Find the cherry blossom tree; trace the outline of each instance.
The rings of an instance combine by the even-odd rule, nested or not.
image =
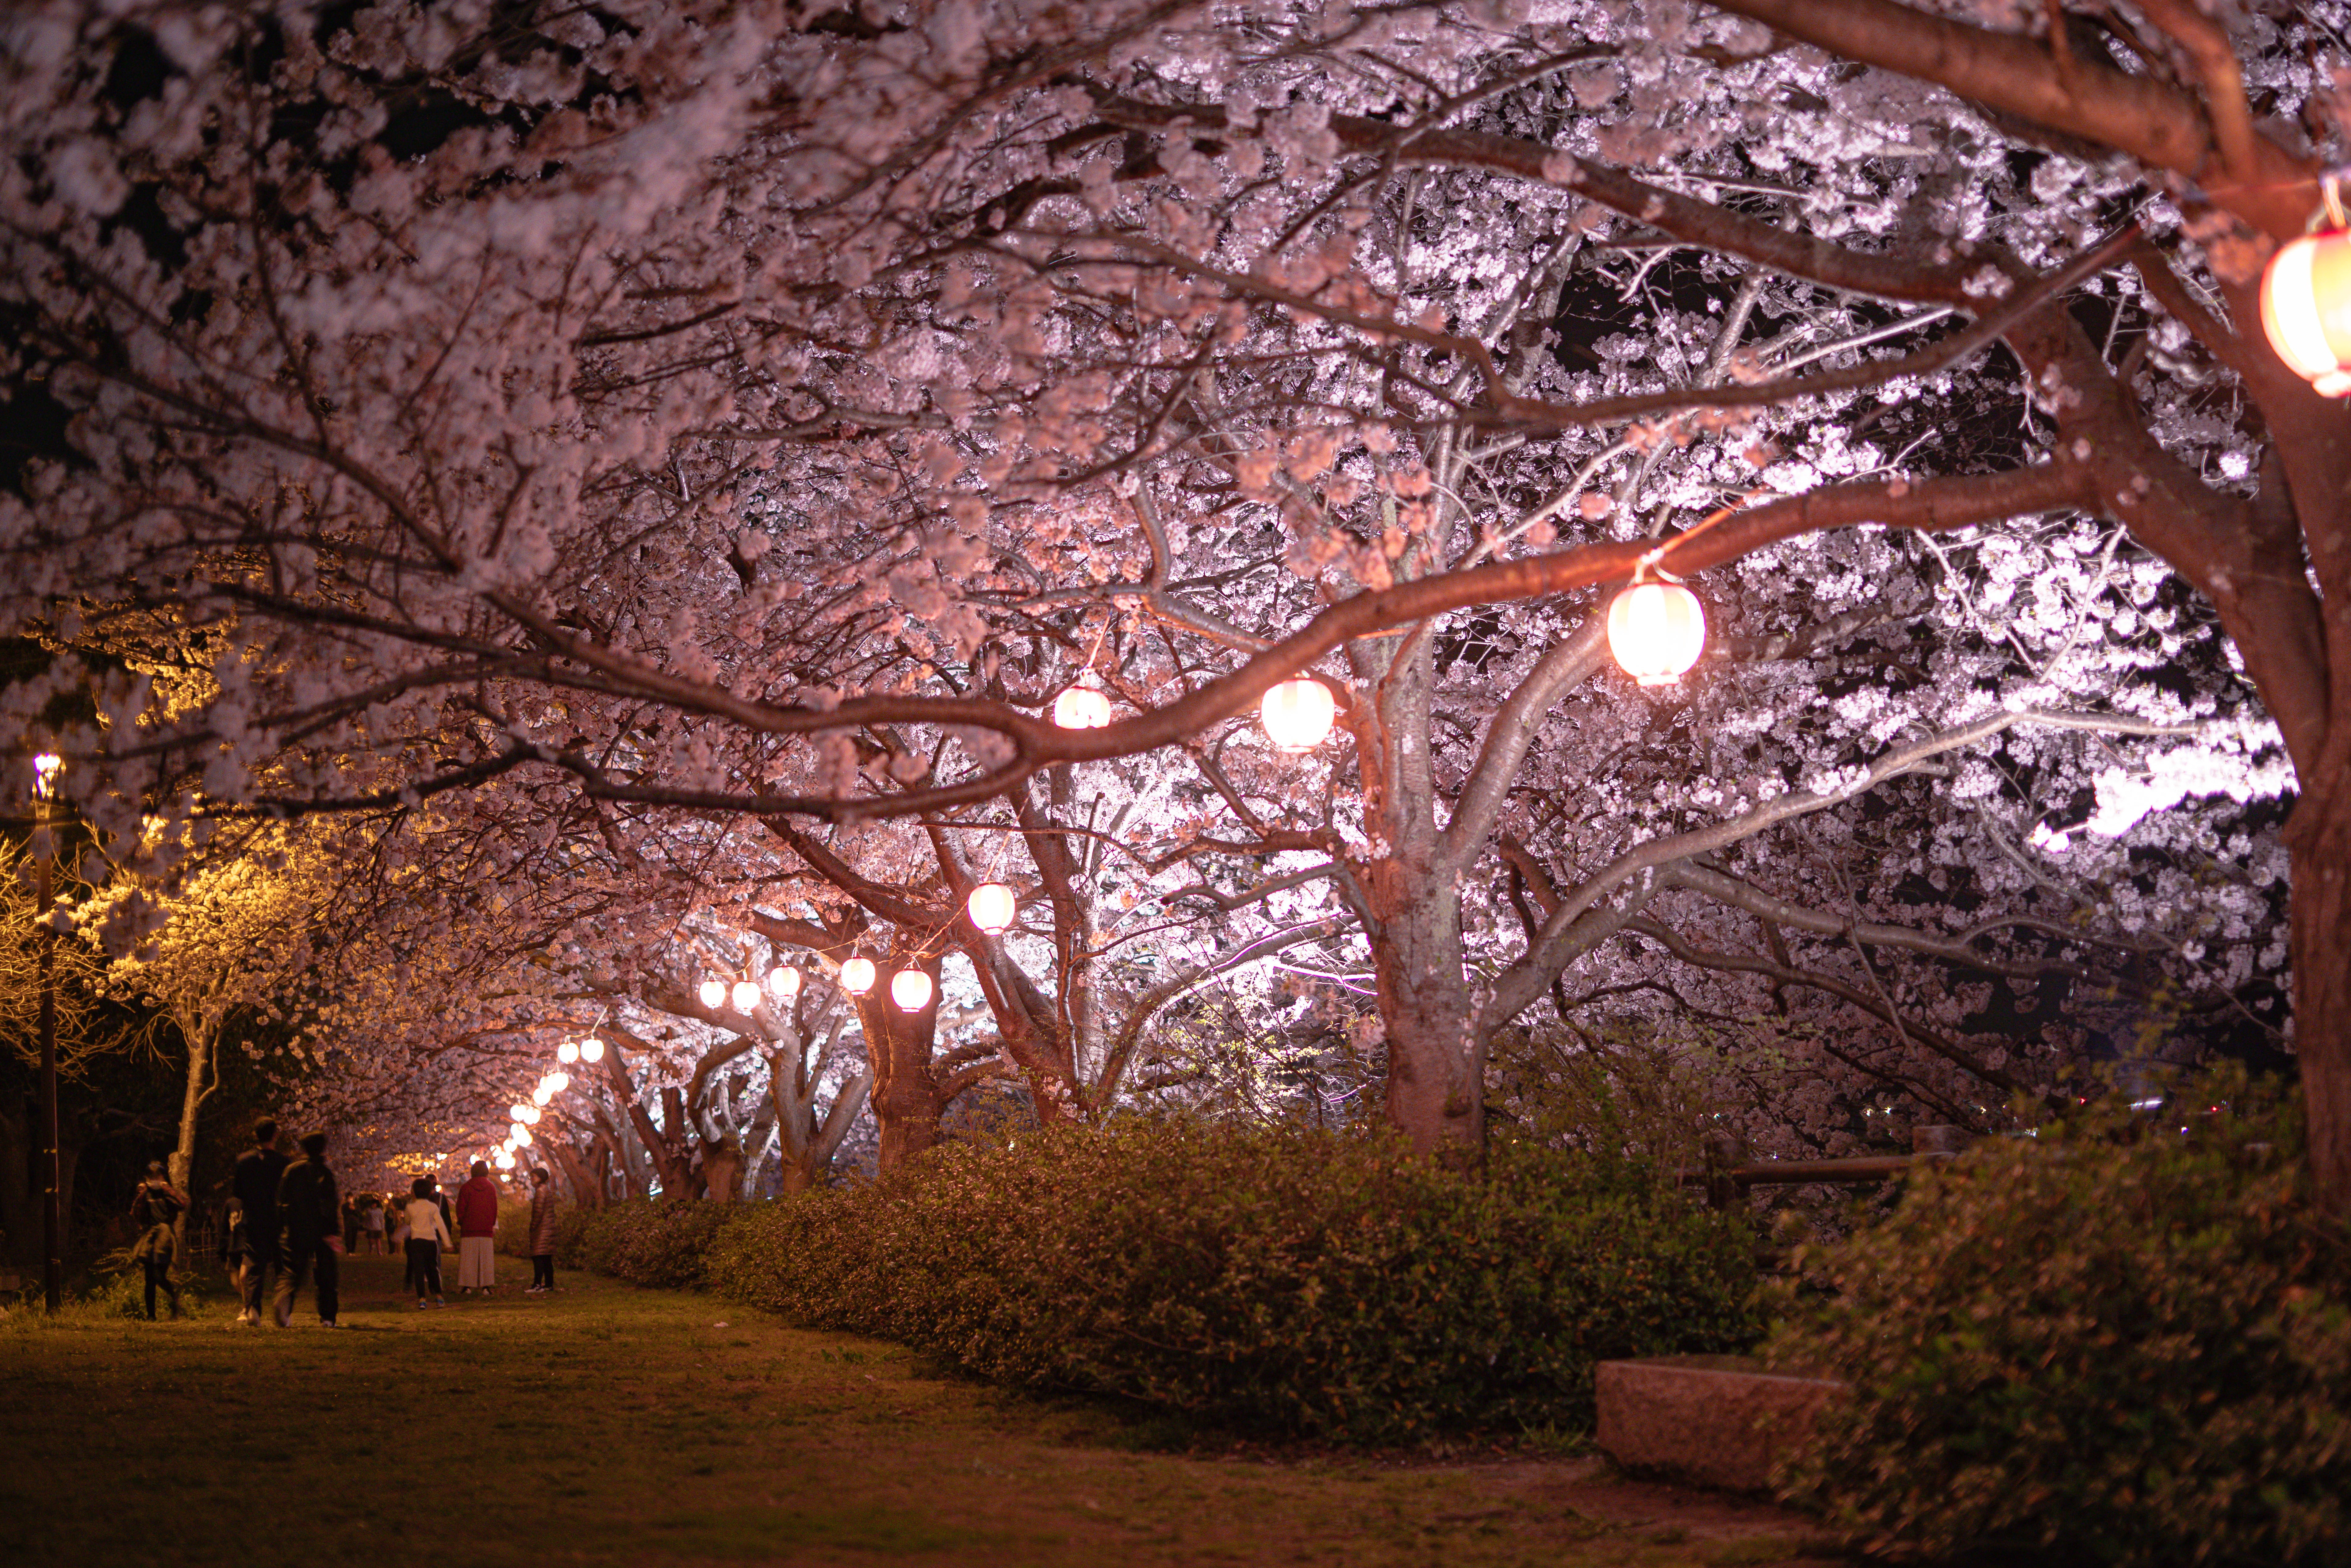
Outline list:
[[[2276,800],[2290,790],[2293,1028],[2322,1191],[2351,1194],[2342,720],[2344,422],[2244,328],[2265,247],[2301,228],[2340,141],[2337,9],[1940,12],[1879,0],[1207,10],[1130,3],[1049,16],[946,2],[867,10],[369,8],[329,23],[51,6],[12,21],[4,218],[16,394],[57,430],[0,516],[21,570],[0,608],[15,629],[207,662],[217,694],[175,710],[127,685],[85,747],[111,796],[201,812],[382,811],[459,793],[562,789],[587,807],[756,819],[898,939],[952,912],[956,835],[1001,811],[1074,839],[1080,802],[1033,782],[1082,766],[1188,805],[1121,831],[1196,918],[1167,974],[1053,977],[1121,990],[1119,1027],[1039,983],[1041,1011],[984,952],[977,972],[1012,1060],[1021,1019],[1062,1019],[1074,1094],[1090,1028],[1108,1041],[1324,915],[1362,934],[1392,1120],[1431,1152],[1481,1141],[1491,1041],[1545,1007],[1573,1021],[1568,969],[1615,958],[1832,998],[1890,1032],[1909,1092],[1964,1120],[1963,1088],[2035,1085],[1954,1033],[1995,981],[2100,983],[2124,967],[2225,1009],[2287,973],[2269,946]],[[1723,652],[1662,707],[1605,671],[1597,591],[1638,573],[1687,578],[1708,598]],[[1244,716],[1275,683],[1311,669],[1341,694],[1344,738],[1301,765],[1251,738]],[[810,821],[908,818],[935,843],[935,885],[808,860]],[[1044,716],[1058,689],[1095,680],[1125,714],[1085,730]]]

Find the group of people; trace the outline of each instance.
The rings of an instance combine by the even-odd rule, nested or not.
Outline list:
[[[221,1230],[221,1259],[240,1291],[239,1323],[259,1326],[266,1307],[280,1328],[290,1326],[295,1301],[305,1282],[316,1277],[316,1305],[322,1328],[337,1329],[340,1305],[339,1258],[358,1207],[345,1203],[326,1156],[328,1134],[312,1131],[298,1141],[299,1158],[278,1151],[278,1124],[266,1118],[255,1127],[255,1145],[237,1159]],[[418,1309],[446,1306],[440,1260],[446,1249],[458,1252],[460,1296],[495,1291],[499,1189],[486,1162],[476,1160],[456,1194],[454,1210],[432,1177],[417,1177],[400,1208],[395,1239],[402,1244]],[[144,1270],[146,1317],[154,1319],[159,1291],[168,1294],[171,1316],[182,1315],[173,1273],[178,1219],[192,1205],[157,1160],[133,1198],[131,1218],[140,1234],[131,1252]],[[549,1171],[532,1169],[528,1236],[534,1279],[525,1294],[553,1291],[557,1204]],[[380,1251],[386,1211],[378,1206],[367,1232]]]

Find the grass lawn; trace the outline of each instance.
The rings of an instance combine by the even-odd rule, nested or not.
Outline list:
[[[1807,1534],[1802,1521],[1765,1506],[1616,1479],[1599,1459],[1151,1451],[1167,1431],[1084,1402],[1045,1403],[933,1375],[896,1346],[787,1328],[709,1300],[568,1274],[552,1299],[520,1296],[528,1266],[500,1260],[510,1283],[493,1300],[420,1314],[399,1291],[397,1259],[346,1259],[342,1333],[322,1333],[306,1294],[291,1331],[239,1328],[217,1292],[197,1320],[153,1324],[77,1312],[52,1323],[20,1311],[0,1322],[0,1560],[11,1564],[445,1562],[464,1565],[671,1563],[1158,1564],[1230,1563],[1644,1565],[1762,1565],[1796,1560]]]

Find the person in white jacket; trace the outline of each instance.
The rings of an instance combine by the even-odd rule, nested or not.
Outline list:
[[[418,1290],[417,1308],[425,1309],[429,1291],[433,1307],[445,1307],[442,1292],[441,1255],[451,1243],[446,1224],[438,1203],[432,1197],[432,1182],[420,1176],[413,1183],[411,1197],[406,1206],[407,1259]]]

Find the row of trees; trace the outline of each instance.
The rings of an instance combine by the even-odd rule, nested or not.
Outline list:
[[[1600,1060],[1629,1030],[1707,1043],[1783,1136],[1832,1147],[1885,1091],[1918,1115],[1963,1123],[2143,1032],[2292,1042],[2325,1191],[2351,1196],[2343,688],[2346,425],[2243,329],[2265,247],[2301,228],[2341,138],[2331,11],[2046,9],[1963,20],[1885,0],[1351,7],[1134,4],[1049,16],[943,0],[891,9],[421,7],[196,24],[177,6],[41,9],[12,23],[0,220],[12,407],[42,438],[0,508],[9,627],[130,672],[62,742],[93,828],[127,847],[223,817],[342,821],[339,974],[405,976],[328,1030],[388,1126],[475,1129],[566,1030],[606,1024],[614,1073],[659,1064],[678,1099],[655,1118],[643,1077],[610,1081],[609,1154],[625,1119],[666,1186],[748,1133],[813,1180],[843,1104],[869,1092],[884,1163],[920,1150],[957,1093],[1004,1076],[1050,1122],[1148,1096],[1376,1082],[1385,1116],[1430,1153],[1474,1158],[1506,1055]],[[854,1003],[866,1073],[821,1069],[823,985],[791,1017],[702,1012],[690,981],[758,951],[921,966],[951,979],[921,1012]],[[1717,632],[1708,662],[1662,698],[1610,673],[1595,613],[1636,565],[1691,580]],[[1247,719],[1264,690],[1310,670],[1341,694],[1343,736],[1304,759],[1273,752]],[[983,874],[1023,889],[1023,926],[998,941],[958,915]],[[1101,685],[1122,716],[1103,729],[1059,729],[1045,708],[1071,683]],[[1236,1027],[1272,1060],[1217,1056]]]

